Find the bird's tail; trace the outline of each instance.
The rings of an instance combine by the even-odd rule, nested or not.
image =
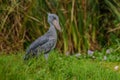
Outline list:
[[[23,58],[24,60],[28,60],[30,51],[29,52],[28,48]]]

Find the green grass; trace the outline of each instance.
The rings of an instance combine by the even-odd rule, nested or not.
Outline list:
[[[45,60],[43,56],[42,56],[38,59],[32,59],[28,61],[23,61],[23,54],[19,54],[15,55],[14,54],[8,55],[0,55],[0,80],[120,80],[120,71],[116,71],[114,70],[114,66],[117,65],[119,66],[120,64],[116,63],[99,61],[93,60],[88,58],[88,59],[81,58],[77,58],[73,56],[66,56],[56,53],[58,52],[54,52],[52,53],[51,53],[48,59],[48,61]]]

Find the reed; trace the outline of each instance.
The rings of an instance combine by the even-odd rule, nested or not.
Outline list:
[[[118,39],[119,37],[120,32],[118,31],[120,26],[119,27],[120,15],[120,2],[117,0],[113,1],[107,0],[100,1],[102,0],[88,0],[90,1],[84,0],[63,0],[65,1],[57,0],[27,0],[29,1],[24,0],[20,1],[21,0],[1,0],[0,3],[0,51],[10,52],[12,51],[25,50],[28,45],[38,37],[42,35],[48,30],[49,26],[47,22],[47,12],[49,12],[54,13],[58,15],[60,19],[60,24],[63,30],[63,33],[59,33],[58,32],[59,36],[57,47],[61,52],[72,54],[77,52],[84,53],[89,49],[92,50],[99,50],[103,47],[105,46],[109,46],[112,44],[116,43],[115,39]]]

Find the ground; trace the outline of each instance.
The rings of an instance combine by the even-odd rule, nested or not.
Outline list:
[[[66,56],[57,52],[52,52],[49,57],[47,61],[44,58],[44,56],[41,56],[37,59],[33,59],[26,61],[23,60],[23,57],[24,53],[15,54],[5,55],[0,55],[0,79],[3,80],[120,80],[120,71],[119,67],[120,67],[120,63],[118,62],[106,61],[102,61],[94,59],[88,58],[77,58],[74,56]],[[115,66],[119,66],[118,69],[117,70],[113,69],[116,67]]]

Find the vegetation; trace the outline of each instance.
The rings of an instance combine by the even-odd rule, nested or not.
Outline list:
[[[49,12],[54,13],[58,15],[60,19],[60,23],[63,30],[63,33],[58,33],[59,35],[59,40],[57,46],[57,47],[60,51],[65,53],[67,52],[71,53],[78,52],[86,52],[88,49],[93,50],[100,50],[104,47],[107,47],[112,45],[115,44],[120,41],[119,39],[120,31],[119,33],[120,22],[119,24],[120,18],[120,4],[119,0],[113,0],[115,1],[107,0],[88,0],[90,1],[84,0],[63,0],[65,1],[57,0],[21,0],[1,0],[0,3],[0,51],[7,52],[14,52],[20,50],[25,50],[28,45],[38,37],[42,35],[48,30],[49,26],[47,22],[47,12]]]
[[[120,38],[119,40],[120,34],[120,0],[0,0],[0,66],[0,80],[120,80],[120,68],[119,70],[120,65],[119,60],[120,62]],[[57,51],[52,51],[47,61],[42,54],[38,59],[33,58],[27,61],[23,61],[23,55],[28,45],[32,42],[37,38],[42,35],[48,30],[49,26],[47,22],[47,14],[48,12],[57,14],[59,16],[61,28],[63,29],[63,32],[58,35]],[[88,52],[88,55],[84,54]],[[79,53],[79,55],[77,54],[74,53]],[[66,54],[67,56],[63,55]]]
[[[119,80],[120,78],[120,71],[119,69],[117,70],[114,69],[115,66],[120,66],[120,63],[114,62],[115,63],[111,62],[107,61],[108,62],[95,60],[85,57],[83,59],[83,56],[79,56],[79,58],[77,58],[74,56],[65,56],[62,54],[58,54],[58,52],[54,51],[52,51],[47,61],[45,60],[44,56],[42,56],[37,59],[34,58],[34,59],[27,61],[23,61],[23,59],[22,52],[16,55],[13,54],[9,55],[4,55],[0,56],[0,79],[3,80],[67,80],[89,80]]]
[[[120,62],[120,30],[119,32],[120,26],[120,1],[118,0],[62,0],[0,0],[0,66],[0,80],[120,80],[120,68],[119,70],[120,65],[119,60]],[[57,51],[53,51],[46,62],[42,54],[38,59],[33,58],[33,59],[27,61],[23,61],[23,55],[28,45],[32,42],[37,38],[42,35],[48,30],[49,26],[47,22],[47,14],[48,12],[57,14],[59,16],[61,28],[63,29],[63,33],[59,33],[57,46]],[[79,54],[74,55],[78,52]],[[88,53],[87,55],[84,53]],[[66,54],[67,56],[63,55]]]

